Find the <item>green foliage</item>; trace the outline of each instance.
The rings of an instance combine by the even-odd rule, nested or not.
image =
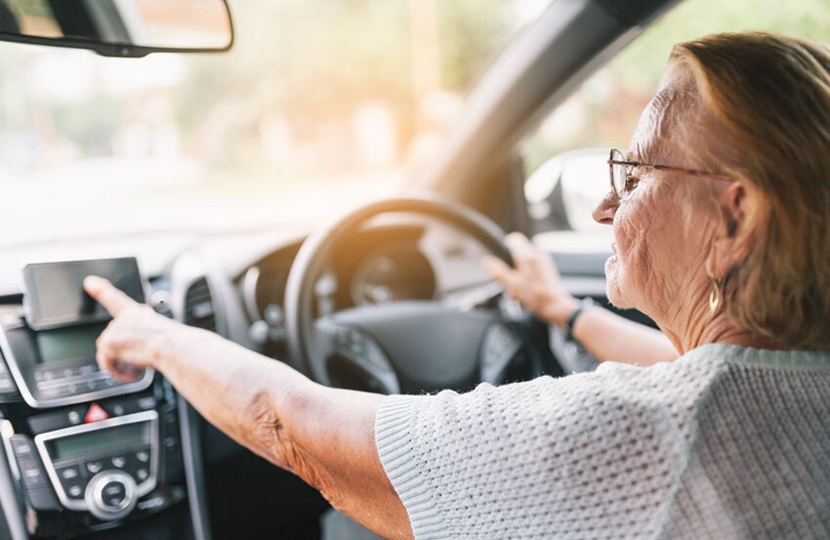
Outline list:
[[[515,30],[510,20],[509,3],[497,0],[460,0],[437,2],[439,33],[441,52],[441,79],[445,88],[464,93],[469,90],[484,72],[492,60],[507,43]]]
[[[426,46],[412,35],[411,3],[428,1],[318,0],[247,0],[231,4],[237,28],[237,41],[233,50],[227,55],[188,59],[191,81],[179,89],[178,106],[186,122],[192,123],[222,96],[237,95],[261,111],[277,111],[289,117],[296,131],[302,133],[315,125],[351,113],[359,103],[375,99],[383,100],[405,117],[416,107],[412,67],[414,47]],[[440,83],[444,88],[464,93],[473,85],[497,51],[502,48],[513,32],[504,2],[497,0],[443,0],[434,4],[438,38]]]
[[[696,38],[711,33],[762,30],[796,35],[830,43],[830,0],[799,0],[795,1],[767,0],[688,0],[681,3],[642,35],[615,60],[615,70],[627,86],[634,88],[645,88],[651,91],[657,86],[672,46],[679,42]]]
[[[580,110],[580,117],[553,115],[538,132],[524,142],[525,169],[532,171],[552,156],[574,148],[605,146],[625,147],[630,139],[641,112],[657,88],[674,44],[717,32],[770,31],[800,36],[830,43],[830,0],[800,0],[789,2],[777,0],[686,0],[670,10],[641,34],[605,67],[583,84],[567,105]]]

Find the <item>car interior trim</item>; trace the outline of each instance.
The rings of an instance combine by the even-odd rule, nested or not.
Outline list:
[[[199,427],[202,421],[200,415],[182,396],[178,395],[178,409],[184,470],[189,507],[194,536],[195,540],[211,540],[210,526],[206,511],[208,507],[206,481],[204,472],[202,444]]]
[[[7,420],[1,420],[0,425],[0,435],[3,443],[0,447],[0,493],[0,506],[5,523],[0,523],[0,537],[3,536],[3,524],[7,527],[12,540],[26,540],[28,536],[23,518],[25,514],[20,504],[19,498],[13,487],[19,480],[20,474],[11,449],[10,437],[14,433],[12,424]]]
[[[511,146],[521,135],[526,127],[533,124],[540,112],[560,100],[600,64],[640,33],[639,29],[624,25],[600,6],[589,0],[580,0],[566,3],[555,2],[542,15],[539,20],[516,39],[495,62],[470,97],[467,111],[437,157],[417,180],[420,185],[450,196],[473,175],[503,153],[496,150]],[[579,31],[586,24],[592,27],[591,33]],[[567,55],[560,54],[564,48],[571,52]]]

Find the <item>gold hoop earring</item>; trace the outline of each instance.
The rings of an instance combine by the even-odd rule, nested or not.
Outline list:
[[[711,278],[713,289],[710,294],[709,299],[709,306],[710,312],[714,317],[720,310],[723,303],[723,293],[722,289],[724,281],[724,278],[717,279]]]

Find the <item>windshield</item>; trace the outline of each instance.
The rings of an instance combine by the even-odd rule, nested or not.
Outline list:
[[[515,33],[541,12],[547,2],[536,0],[357,1],[248,0],[231,3],[238,39],[231,53],[206,55],[152,55],[143,59],[107,59],[89,52],[0,43],[0,186],[5,204],[0,215],[0,246],[163,231],[206,233],[253,230],[321,219],[360,201],[388,194],[435,153],[447,129],[459,115],[468,91]]]

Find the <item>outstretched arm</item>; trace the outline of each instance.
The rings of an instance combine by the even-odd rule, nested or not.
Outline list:
[[[523,234],[511,233],[505,239],[515,264],[514,269],[495,257],[487,257],[483,263],[492,277],[504,285],[506,292],[542,319],[563,328],[580,303],[565,289],[558,270],[550,257],[537,251]],[[593,307],[582,312],[575,321],[572,331],[573,337],[600,361],[609,360],[647,365],[662,361],[670,361],[680,356],[668,339],[658,330],[633,322],[600,307]]]
[[[206,331],[185,326],[158,315],[148,307],[136,303],[104,279],[91,277],[84,282],[87,292],[108,309],[114,319],[97,341],[97,359],[101,367],[121,379],[133,379],[142,368],[151,367],[163,373],[177,389],[204,417],[238,442],[275,464],[298,475],[324,495],[334,507],[386,538],[408,538],[412,536],[406,511],[383,470],[375,445],[374,430],[375,415],[383,396],[325,387],[311,381],[286,365],[262,356]]]

